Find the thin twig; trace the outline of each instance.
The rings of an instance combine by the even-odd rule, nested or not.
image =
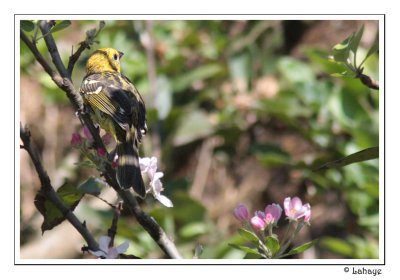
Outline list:
[[[375,81],[368,76],[360,72],[357,76],[363,84],[372,89],[379,90],[379,85],[377,81]]]
[[[97,251],[99,247],[98,244],[93,237],[84,224],[80,222],[78,218],[74,214],[63,202],[59,197],[55,191],[52,185],[49,177],[41,162],[40,158],[39,153],[35,145],[31,140],[29,131],[20,124],[20,137],[23,143],[23,148],[27,151],[31,158],[41,183],[41,190],[48,200],[50,200],[78,232],[79,232],[86,241],[90,250]]]
[[[86,41],[81,42],[79,47],[69,58],[68,66],[67,70],[69,74],[70,78],[72,75],[72,73],[75,65],[83,51],[89,48],[90,44],[85,40]]]
[[[109,244],[112,248],[114,245],[114,239],[117,232],[118,221],[120,216],[122,207],[122,203],[118,203],[117,207],[113,207],[114,211],[114,215],[112,221],[112,223],[109,229],[108,230],[108,235],[110,238],[110,244]]]

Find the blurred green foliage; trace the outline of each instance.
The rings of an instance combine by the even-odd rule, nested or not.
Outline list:
[[[340,72],[342,68],[328,59],[333,44],[327,49],[299,43],[300,56],[286,52],[289,39],[285,35],[284,24],[279,21],[155,21],[150,25],[144,21],[114,21],[110,20],[99,34],[97,47],[113,47],[124,52],[121,71],[135,83],[145,100],[148,110],[149,135],[144,141],[141,154],[149,157],[156,148],[151,140],[152,135],[158,135],[161,144],[162,168],[166,175],[164,179],[165,193],[174,203],[173,209],[167,209],[150,197],[143,204],[144,210],[149,212],[174,240],[185,257],[192,258],[197,244],[202,244],[204,250],[199,258],[244,258],[244,253],[228,246],[228,243],[240,244],[244,240],[231,229],[222,230],[208,211],[206,202],[190,197],[193,175],[185,172],[184,166],[195,160],[196,151],[206,139],[217,136],[223,139],[215,148],[214,155],[229,167],[237,161],[238,142],[244,135],[249,137],[242,157],[254,157],[267,171],[281,167],[286,168],[286,172],[297,171],[300,179],[291,183],[298,190],[291,195],[308,196],[311,205],[321,205],[322,213],[317,214],[316,220],[324,220],[326,194],[332,191],[338,194],[337,204],[345,209],[340,224],[322,224],[335,230],[313,232],[313,217],[311,221],[311,239],[317,238],[321,240],[317,248],[321,251],[328,250],[338,256],[350,258],[377,258],[379,234],[379,167],[377,159],[340,168],[314,172],[315,168],[325,163],[379,144],[379,94],[367,88],[357,79],[332,77],[328,74]],[[21,44],[21,75],[32,77],[40,83],[46,106],[67,106],[67,99],[46,74],[34,67],[34,58],[25,46]],[[132,240],[129,252],[145,258],[155,257],[156,245],[146,233],[131,219],[120,219],[118,237]],[[73,21],[70,27],[53,34],[65,62],[80,41],[84,40],[85,31],[98,24],[94,21]],[[257,137],[260,128],[276,130],[278,135],[287,132],[293,134],[299,143],[308,143],[307,152],[296,158],[281,142],[268,141],[268,137]],[[89,224],[101,221],[97,226],[99,236],[109,227],[112,215],[101,211],[91,211],[86,205],[80,213]],[[84,52],[73,73],[74,84],[78,87],[84,75],[84,63],[92,50]],[[378,78],[378,55],[374,52],[364,64],[364,72]],[[149,55],[155,60],[155,80],[150,79]],[[301,188],[306,183],[313,186],[314,192],[310,195]],[[306,22],[304,33],[319,22]],[[45,53],[44,40],[38,40],[40,52]],[[146,49],[150,39],[154,44],[154,51]],[[367,53],[367,47],[360,46],[359,52]],[[224,197],[218,197],[219,204],[224,204]],[[348,29],[348,34],[357,31]],[[219,215],[231,215],[225,212]]]

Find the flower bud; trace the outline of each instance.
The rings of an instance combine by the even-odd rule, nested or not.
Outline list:
[[[97,149],[97,152],[98,156],[103,157],[106,155],[106,150],[103,148],[101,147]]]
[[[267,224],[276,223],[277,223],[280,218],[282,213],[282,209],[280,205],[274,203],[269,205],[265,208],[265,219],[264,219]]]
[[[77,133],[73,133],[71,139],[71,145],[73,146],[77,146],[81,144],[82,142],[81,136]]]
[[[249,219],[249,213],[247,207],[243,204],[239,204],[234,210],[234,216],[240,221],[244,221],[248,219]]]
[[[258,230],[264,230],[266,226],[266,224],[264,220],[265,219],[263,219],[258,216],[255,216],[251,218],[251,221],[250,221],[253,228],[253,229]]]

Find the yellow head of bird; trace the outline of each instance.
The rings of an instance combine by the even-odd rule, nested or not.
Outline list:
[[[89,58],[86,64],[86,70],[87,74],[106,72],[116,72],[120,73],[121,71],[120,58],[122,57],[123,53],[115,49],[111,48],[100,48],[93,53]]]

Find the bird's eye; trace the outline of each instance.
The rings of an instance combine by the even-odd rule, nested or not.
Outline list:
[[[116,54],[114,54],[113,57],[114,60],[118,60],[118,55]]]

